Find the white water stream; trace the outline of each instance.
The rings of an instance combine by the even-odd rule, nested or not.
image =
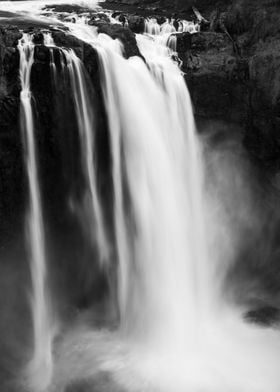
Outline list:
[[[137,57],[125,60],[122,55],[122,43],[103,34],[98,35],[95,28],[78,24],[68,24],[72,34],[91,45],[98,53],[102,70],[102,85],[109,125],[114,195],[114,227],[117,251],[118,273],[118,304],[120,311],[120,326],[114,331],[81,331],[67,337],[54,371],[53,390],[60,391],[70,380],[94,378],[100,372],[109,372],[114,383],[128,391],[193,392],[280,392],[279,366],[280,352],[279,333],[245,325],[238,311],[226,303],[222,296],[222,279],[215,276],[221,262],[218,250],[210,247],[209,233],[216,225],[206,219],[215,218],[211,211],[211,204],[205,194],[205,181],[201,147],[196,132],[190,97],[181,72],[159,42],[143,36],[137,36],[138,45],[148,64]],[[90,176],[94,160],[89,148],[93,144],[94,124],[89,120],[93,114],[87,102],[85,81],[82,75],[83,66],[75,54],[70,51],[65,54],[76,99],[76,111],[86,159],[92,201],[97,196],[96,187]],[[35,340],[35,348],[43,358],[51,360],[50,351],[51,334],[45,306],[47,302],[42,290],[45,275],[40,268],[39,290],[34,282],[34,297],[39,304],[33,308],[35,330],[38,321],[39,338]],[[33,161],[30,171],[31,207],[35,209],[33,221],[40,229],[39,256],[43,257],[43,239],[35,159],[34,141],[32,137],[28,158]],[[25,78],[22,73],[22,102],[27,114],[26,127],[31,135],[33,130],[30,98],[25,101],[24,94],[30,97],[30,77]],[[19,44],[22,71],[26,59],[30,73],[32,60]],[[106,242],[100,237],[99,245],[102,254]],[[95,204],[94,209],[102,215],[101,205]],[[230,260],[224,260],[223,270],[227,269]],[[44,335],[40,325],[49,330]],[[43,380],[40,389],[44,389],[47,383]],[[40,266],[46,265],[43,258]],[[208,226],[208,237],[204,234]],[[229,254],[233,244],[229,244]]]
[[[39,391],[45,389],[51,381],[53,361],[52,356],[52,342],[54,334],[54,326],[51,312],[47,278],[47,268],[45,238],[43,217],[39,183],[34,122],[32,110],[32,96],[30,83],[32,66],[34,59],[34,46],[32,42],[32,36],[24,33],[22,38],[19,42],[18,47],[20,55],[20,77],[22,89],[20,94],[21,108],[21,125],[25,150],[25,163],[28,180],[29,194],[29,201],[26,226],[30,257],[30,265],[32,289],[31,300],[33,327],[33,350],[31,360],[29,367],[31,388]]]

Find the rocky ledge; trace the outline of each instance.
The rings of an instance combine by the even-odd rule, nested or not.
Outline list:
[[[224,12],[216,10],[211,14],[209,31],[190,36],[184,35],[178,38],[178,52],[183,61],[183,68],[189,88],[191,92],[196,113],[201,116],[219,118],[236,122],[242,125],[244,129],[244,143],[254,160],[269,171],[274,172],[280,170],[280,140],[278,134],[280,122],[280,69],[279,65],[280,30],[279,26],[280,14],[280,7],[274,1],[264,7],[262,4],[254,5],[250,4],[245,6],[237,5],[231,6]]]

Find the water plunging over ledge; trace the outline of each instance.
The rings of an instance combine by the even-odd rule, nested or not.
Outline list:
[[[54,334],[54,327],[51,310],[49,289],[47,279],[47,266],[44,224],[41,201],[39,183],[38,169],[36,153],[35,133],[32,109],[32,96],[30,84],[30,80],[34,56],[34,46],[32,42],[32,36],[23,33],[23,37],[19,42],[18,47],[20,55],[20,77],[22,89],[20,94],[21,106],[21,125],[23,138],[23,142],[25,147],[25,162],[29,188],[29,202],[26,225],[27,239],[30,250],[30,265],[32,288],[32,293],[31,304],[33,324],[33,351],[31,361],[29,365],[31,388],[38,391],[45,390],[51,381],[53,360],[52,359],[52,342]]]
[[[124,59],[122,44],[86,25],[67,23],[71,34],[90,45],[98,54],[102,90],[108,122],[113,194],[113,237],[108,235],[104,208],[96,181],[95,160],[95,109],[90,100],[85,67],[74,51],[58,47],[49,35],[45,35],[45,43],[50,49],[50,67],[56,80],[69,76],[81,149],[81,163],[89,197],[88,216],[92,223],[90,231],[97,244],[100,268],[110,268],[110,263],[117,264],[117,298],[111,298],[119,313],[119,324],[113,329],[98,329],[85,325],[72,327],[54,344],[54,324],[51,313],[43,213],[44,207],[41,201],[31,98],[30,76],[32,69],[34,47],[30,36],[25,35],[19,43],[22,91],[21,95],[22,113],[21,123],[24,134],[30,201],[28,212],[28,232],[30,242],[32,287],[32,310],[34,334],[34,351],[29,372],[31,391],[62,391],[77,380],[88,380],[94,385],[100,374],[109,374],[113,390],[174,392],[225,392],[278,392],[280,387],[278,365],[280,354],[279,335],[274,331],[264,330],[245,324],[241,318],[239,309],[233,308],[223,297],[222,287],[234,242],[219,245],[226,250],[221,254],[211,246],[210,240],[221,232],[219,214],[215,215],[217,206],[206,191],[206,181],[202,143],[197,135],[189,93],[180,70],[171,57],[173,53],[154,37],[137,35],[137,44],[147,63],[139,57]],[[54,50],[60,51],[60,70],[56,69]]]

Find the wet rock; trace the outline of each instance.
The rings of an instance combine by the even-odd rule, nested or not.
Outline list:
[[[248,311],[245,315],[245,319],[250,322],[252,323],[259,324],[265,326],[270,326],[274,324],[279,323],[280,319],[280,313],[279,309],[276,308],[271,306],[265,306],[252,310]]]
[[[0,29],[0,125],[0,132],[4,133],[12,129],[18,128],[14,121],[17,112],[16,105],[19,97],[20,87],[18,78],[19,58],[19,54],[16,48],[16,46],[21,35],[16,28],[9,29]]]
[[[74,49],[83,47],[83,41],[82,43],[79,39],[72,35],[61,31],[55,31],[52,31],[52,36],[56,45],[61,47],[72,48]]]
[[[131,31],[137,34],[144,33],[145,23],[144,17],[137,15],[129,15],[127,18],[129,27]]]
[[[252,98],[251,104],[254,111],[258,111],[262,106],[268,106],[278,112],[280,108],[280,71],[279,73],[280,65],[280,57],[278,51],[280,47],[280,42],[278,48],[274,46],[266,46],[259,50],[249,61],[249,69],[250,79],[255,85],[255,94]],[[260,91],[262,95],[262,98],[260,102],[257,92]]]
[[[7,27],[0,27],[0,32],[1,36],[0,41],[1,44],[6,46],[7,47],[13,47],[17,46],[18,40],[19,39],[21,38],[22,34],[17,27],[9,26]]]
[[[40,32],[35,32],[33,36],[33,43],[36,45],[41,44],[41,46],[44,42],[44,38],[43,34],[39,31]]]
[[[89,25],[95,25],[96,21],[98,23],[102,22],[106,23],[110,23],[110,19],[108,15],[107,14],[102,12],[97,12],[99,13],[93,13],[91,16],[89,21],[88,22]]]
[[[44,46],[36,46],[34,52],[34,56],[35,60],[47,63],[49,66],[50,58],[49,48]]]
[[[193,34],[191,38],[191,49],[195,50],[196,52],[200,52],[214,50],[215,52],[220,51],[232,50],[232,46],[231,43],[226,35],[221,33],[211,32],[205,32],[201,33]]]
[[[241,123],[247,118],[247,74],[243,69],[247,67],[247,62],[237,56],[235,52],[231,41],[226,34],[213,32],[204,32],[196,34],[183,33],[178,35],[177,40],[177,47],[179,56],[183,62],[182,69],[185,73],[185,77],[193,99],[195,111],[197,115],[208,117],[226,118]]]
[[[98,27],[98,31],[99,33],[103,33],[108,35],[112,38],[115,39],[119,39],[122,43],[124,47],[124,55],[127,59],[128,58],[132,56],[141,56],[138,48],[136,40],[135,35],[129,28],[122,27],[121,25],[115,24],[99,23],[94,24]]]
[[[243,5],[233,4],[225,10],[214,10],[211,21],[211,31],[193,35],[189,37],[186,35],[178,36],[178,49],[179,55],[183,62],[182,68],[186,75],[186,79],[191,92],[196,113],[203,116],[228,118],[233,121],[241,123],[245,128],[244,143],[254,161],[271,172],[280,171],[280,140],[279,136],[280,116],[280,62],[279,58],[280,40],[280,32],[279,25],[280,15],[279,8],[272,2],[263,7],[264,2],[257,3],[247,0]]]
[[[18,74],[19,68],[19,54],[16,47],[19,39],[22,35],[16,27],[10,26],[6,28],[0,26],[0,196],[0,246],[2,247],[16,236],[21,227],[23,216],[23,211],[25,199],[24,190],[24,178],[22,160],[22,150],[21,135],[19,127],[19,118],[20,114],[19,107],[19,102],[20,86]]]
[[[185,54],[189,52],[191,48],[192,37],[190,33],[186,32],[182,33],[177,34],[177,50],[181,58],[183,58]]]
[[[106,13],[105,13],[100,12],[96,14],[99,19],[105,22],[110,23],[110,19]]]

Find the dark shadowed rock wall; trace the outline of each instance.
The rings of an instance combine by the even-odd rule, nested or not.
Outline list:
[[[0,201],[0,233],[1,241],[0,246],[3,246],[13,238],[19,230],[19,226],[23,223],[22,217],[25,201],[25,192],[22,150],[20,129],[19,126],[19,101],[20,87],[18,71],[19,67],[19,54],[16,48],[18,39],[20,35],[17,28],[2,28],[0,25],[0,192],[1,196]]]
[[[178,37],[178,48],[179,56],[183,61],[183,68],[193,100],[195,110],[198,115],[210,118],[221,118],[239,123],[245,128],[244,143],[252,158],[261,166],[266,168],[271,172],[278,171],[280,167],[279,115],[280,83],[279,55],[280,39],[280,2],[262,2],[242,1],[229,6],[224,10],[214,9],[209,18],[209,30],[189,37],[185,34]]]

